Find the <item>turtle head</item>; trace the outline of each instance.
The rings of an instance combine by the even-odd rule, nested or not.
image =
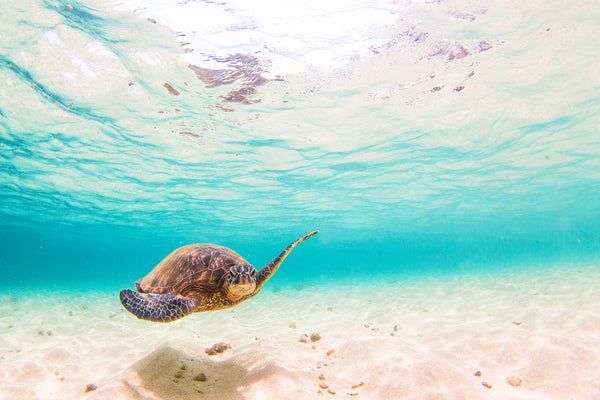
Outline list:
[[[237,265],[230,268],[227,278],[227,285],[230,296],[235,298],[239,298],[253,293],[256,288],[257,271],[252,265]]]

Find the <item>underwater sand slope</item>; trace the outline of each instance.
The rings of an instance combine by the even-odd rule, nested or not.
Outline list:
[[[303,399],[326,398],[386,399],[600,399],[600,296],[593,290],[600,282],[600,275],[596,266],[521,273],[405,282],[385,282],[363,286],[312,286],[266,291],[235,309],[194,315],[170,324],[156,324],[137,320],[121,308],[115,291],[80,293],[60,291],[42,293],[7,291],[0,295],[0,399]],[[211,357],[204,350],[221,341],[232,347]]]

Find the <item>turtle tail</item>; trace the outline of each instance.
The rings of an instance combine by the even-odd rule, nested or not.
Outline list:
[[[264,283],[275,273],[283,261],[288,255],[297,245],[318,233],[318,230],[309,233],[298,239],[285,248],[286,249],[268,264],[259,271],[257,279],[257,290],[261,288]]]
[[[164,323],[173,321],[181,318],[193,312],[197,305],[197,301],[193,299],[183,297],[179,295],[171,294],[161,295],[135,292],[129,289],[125,289],[120,292],[120,302],[126,310],[133,314],[139,319]]]

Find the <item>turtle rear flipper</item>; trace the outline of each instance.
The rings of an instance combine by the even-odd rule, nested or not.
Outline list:
[[[174,294],[161,295],[135,292],[129,289],[125,289],[120,292],[120,299],[121,303],[125,309],[141,319],[156,322],[170,322],[174,320],[179,319],[193,312],[199,303],[195,300]]]

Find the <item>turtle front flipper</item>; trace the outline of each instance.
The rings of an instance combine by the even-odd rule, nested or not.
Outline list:
[[[140,319],[156,322],[170,322],[181,318],[193,312],[198,304],[199,301],[174,294],[169,294],[161,295],[135,292],[129,289],[125,289],[120,292],[120,299],[121,303],[125,309]]]
[[[297,245],[311,237],[315,235],[320,231],[316,230],[309,233],[298,239],[292,243],[279,255],[268,264],[259,271],[257,278],[256,291],[258,291],[262,286],[277,270],[283,261],[288,255]]]

